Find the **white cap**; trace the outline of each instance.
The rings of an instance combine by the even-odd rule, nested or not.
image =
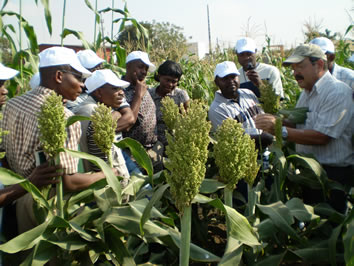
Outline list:
[[[330,53],[334,54],[335,52],[335,48],[333,42],[329,39],[325,37],[318,37],[310,41],[311,44],[314,44],[320,47],[324,54],[325,53]]]
[[[29,83],[30,83],[31,90],[32,89],[33,89],[37,88],[40,84],[40,76],[39,72],[38,72],[34,74],[31,79]]]
[[[69,65],[76,70],[81,73],[82,73],[83,77],[85,78],[89,77],[92,73],[82,66],[74,50],[72,49],[67,48],[63,47],[52,47],[44,50],[40,53],[39,54],[40,61],[39,66],[39,68],[52,66],[65,65]]]
[[[148,72],[154,72],[156,69],[155,65],[150,62],[149,58],[147,53],[140,51],[134,51],[130,53],[129,54],[126,59],[126,63],[127,63],[134,60],[140,60],[144,63],[149,66]]]
[[[12,78],[18,74],[20,72],[16,70],[11,68],[7,67],[0,63],[0,80],[7,80]]]
[[[233,74],[240,75],[239,71],[238,71],[234,62],[228,61],[224,61],[224,62],[217,64],[214,73],[214,78],[218,77],[222,78],[228,75]]]
[[[78,52],[77,53],[78,58],[80,62],[85,68],[90,69],[95,67],[103,62],[105,62],[105,60],[99,57],[96,53],[89,49],[85,49],[87,50],[81,50]]]
[[[236,53],[248,52],[255,53],[256,51],[256,45],[254,40],[250,38],[246,37],[245,37],[238,40],[235,47]]]
[[[98,70],[94,71],[92,75],[88,78],[86,79],[85,84],[85,85],[87,89],[87,93],[89,94],[91,93],[102,86],[107,83],[114,86],[122,88],[127,88],[130,84],[130,83],[120,79],[117,76],[112,70],[108,69],[104,69],[102,70]]]

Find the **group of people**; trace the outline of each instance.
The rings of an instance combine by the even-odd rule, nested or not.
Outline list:
[[[128,136],[140,142],[152,160],[155,171],[163,169],[162,159],[167,142],[165,136],[166,127],[162,119],[161,100],[165,97],[171,97],[178,106],[188,109],[189,96],[185,90],[178,88],[178,84],[183,73],[181,66],[176,62],[168,60],[162,63],[153,76],[159,85],[149,89],[145,81],[148,72],[153,72],[157,69],[144,51],[133,51],[126,57],[126,74],[120,78],[110,69],[104,69],[105,61],[90,50],[84,50],[77,53],[70,49],[62,47],[52,47],[40,52],[39,74],[31,84],[32,89],[23,95],[12,98],[4,106],[7,92],[3,85],[5,81],[15,76],[17,71],[0,65],[0,106],[4,105],[1,127],[9,133],[2,138],[1,149],[6,152],[6,160],[2,165],[31,180],[37,186],[56,183],[55,177],[62,175],[64,187],[68,191],[78,191],[86,188],[95,182],[106,177],[101,170],[88,163],[84,163],[84,171],[78,171],[79,160],[64,153],[60,154],[60,166],[52,167],[41,165],[36,158],[41,149],[40,137],[37,120],[38,111],[48,95],[53,91],[62,96],[66,118],[74,114],[88,116],[92,114],[99,103],[112,108],[112,117],[117,120],[115,141]],[[295,142],[297,152],[314,155],[327,172],[328,177],[345,185],[352,185],[354,160],[352,140],[353,130],[353,107],[354,71],[335,64],[334,44],[329,40],[321,37],[314,39],[311,43],[298,46],[290,57],[283,62],[283,66],[290,66],[293,70],[296,81],[304,89],[297,103],[297,107],[308,107],[306,123],[294,125],[284,119],[283,123],[282,134],[285,140]],[[265,134],[274,136],[275,116],[264,113],[259,104],[260,87],[265,80],[271,84],[276,94],[283,98],[284,94],[279,70],[272,65],[256,62],[256,43],[251,38],[243,38],[237,41],[235,49],[241,68],[238,70],[234,62],[227,61],[217,64],[214,73],[214,80],[218,89],[209,110],[209,118],[214,132],[225,119],[232,118],[243,124],[246,133],[255,136]],[[93,138],[94,130],[90,121],[80,121],[68,127],[65,147],[74,150],[81,150],[107,160],[106,156],[97,146]],[[0,194],[0,204],[6,204],[16,199],[16,208],[20,233],[35,226],[30,197],[18,184],[2,190]],[[130,174],[142,172],[128,150],[122,150],[112,145],[113,169],[116,174],[123,177],[122,185],[128,185]],[[345,193],[341,190],[331,192],[330,202],[334,208],[341,212],[345,212]],[[307,191],[304,187],[304,203],[313,203],[320,200],[322,194],[315,191]]]

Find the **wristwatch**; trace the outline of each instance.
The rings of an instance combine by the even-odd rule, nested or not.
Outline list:
[[[282,136],[283,140],[286,140],[288,136],[288,132],[286,127],[284,125],[282,128]]]

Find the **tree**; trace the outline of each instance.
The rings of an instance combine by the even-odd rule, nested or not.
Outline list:
[[[175,25],[168,22],[162,22],[162,23],[153,21],[152,23],[146,22],[141,22],[142,25],[148,30],[149,34],[149,40],[145,40],[141,38],[137,35],[137,29],[132,25],[127,26],[123,32],[119,34],[118,39],[119,43],[126,49],[129,51],[136,50],[138,49],[148,51],[150,56],[153,61],[157,62],[168,59],[178,61],[182,56],[186,54],[187,50],[186,39],[182,32],[183,28]]]

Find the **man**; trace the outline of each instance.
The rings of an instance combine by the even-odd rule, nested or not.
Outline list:
[[[257,53],[256,45],[253,39],[246,37],[238,40],[235,47],[235,51],[237,55],[238,61],[242,67],[239,69],[240,75],[240,88],[246,88],[252,90],[254,94],[258,97],[260,97],[260,91],[259,89],[262,84],[262,80],[266,80],[273,86],[274,92],[282,98],[284,97],[283,88],[281,81],[280,74],[279,70],[275,67],[267,64],[261,63],[256,63],[256,51]]]
[[[20,96],[11,99],[5,107],[3,115],[2,128],[10,133],[4,136],[2,146],[5,149],[7,160],[11,169],[21,175],[27,178],[29,177],[36,165],[35,154],[41,150],[41,145],[39,137],[39,132],[37,120],[37,116],[41,106],[52,90],[63,97],[64,103],[67,99],[74,101],[80,94],[83,86],[82,79],[92,74],[80,64],[74,51],[70,49],[62,47],[53,47],[45,50],[39,54],[40,60],[40,86]],[[78,159],[74,158],[67,154],[61,152],[60,157],[60,161],[64,171],[63,180],[64,188],[69,191],[77,191],[85,188],[99,180],[105,178],[103,172],[88,174],[77,173],[78,163]],[[21,233],[35,226],[36,224],[32,209],[30,193],[18,200],[16,206],[19,219],[19,232]],[[77,150],[81,132],[81,128],[80,123],[75,123],[67,128],[67,138],[64,146],[69,149]],[[66,117],[71,116],[72,112],[65,108]]]
[[[234,119],[243,124],[243,126],[248,133],[252,133],[254,130],[254,136],[257,132],[253,118],[258,114],[263,113],[262,109],[259,107],[259,103],[257,97],[252,91],[245,89],[239,89],[239,76],[240,74],[233,62],[225,61],[217,65],[214,72],[215,84],[220,89],[216,93],[213,101],[210,107],[208,115],[212,125],[212,131],[215,131],[222,123],[225,119],[230,118]]]
[[[301,94],[296,106],[308,108],[307,118],[304,124],[293,125],[285,121],[283,128],[283,138],[296,143],[296,151],[300,153],[313,154],[326,171],[329,178],[348,185],[352,184],[353,174],[352,167],[354,163],[353,151],[351,143],[351,129],[349,125],[351,117],[351,110],[353,103],[351,89],[344,83],[333,77],[327,69],[326,56],[317,45],[308,44],[298,46],[290,57],[282,63],[286,66],[291,66],[294,72],[294,76],[298,83],[304,90]],[[262,114],[257,116],[255,120],[257,128],[262,129],[274,135],[275,116],[267,114]],[[345,193],[338,190],[331,190],[330,203],[337,210],[341,212],[345,212],[346,206]],[[308,191],[305,187],[304,199],[305,203],[315,203],[320,201],[321,193],[314,191]]]
[[[95,70],[102,69],[105,60],[99,57],[96,53],[89,49],[85,49],[87,50],[81,50],[77,52],[77,56],[82,66],[91,72],[94,72]],[[66,107],[74,113],[76,113],[76,110],[80,105],[83,102],[87,99],[88,95],[86,92],[86,88],[84,87],[82,92],[80,96],[75,99],[77,100],[73,101],[69,101],[66,103]]]
[[[163,147],[162,143],[157,140],[157,131],[156,108],[153,100],[148,92],[148,88],[145,82],[145,79],[148,71],[153,72],[156,68],[150,61],[147,53],[140,51],[133,51],[126,57],[126,75],[122,78],[130,83],[129,87],[125,89],[126,98],[134,114],[134,126],[127,132],[123,132],[123,137],[130,137],[140,142],[145,148],[153,162],[155,171],[162,170],[162,161]]]
[[[327,59],[327,63],[329,72],[336,78],[341,81],[345,83],[354,90],[354,71],[348,68],[343,67],[335,63],[335,48],[333,42],[329,39],[325,37],[318,37],[310,41],[311,45],[312,44],[318,45],[321,49],[326,55]]]
[[[10,79],[17,75],[19,73],[17,70],[7,67],[0,63],[0,111],[2,107],[6,102],[6,98],[7,98],[8,91],[5,87],[5,82]]]
[[[129,83],[119,79],[112,71],[108,69],[94,71],[92,76],[86,79],[85,84],[87,89],[88,97],[77,109],[76,114],[88,116],[91,116],[97,106],[98,103],[102,103],[113,109],[112,116],[116,119],[121,116],[119,113],[126,109],[131,112],[129,105],[120,92],[125,88],[129,86]],[[89,122],[88,124],[84,126],[85,130],[83,130],[82,139],[84,138],[86,142],[87,152],[99,157],[104,160],[107,161],[106,155],[98,148],[93,139],[93,129]],[[120,149],[113,144],[112,151],[112,157],[113,165],[118,171],[121,176],[127,179],[130,177],[125,162],[125,160]],[[117,124],[115,141],[122,140],[121,127],[119,122],[123,116],[117,121]],[[90,164],[90,170],[99,171],[98,167]]]

